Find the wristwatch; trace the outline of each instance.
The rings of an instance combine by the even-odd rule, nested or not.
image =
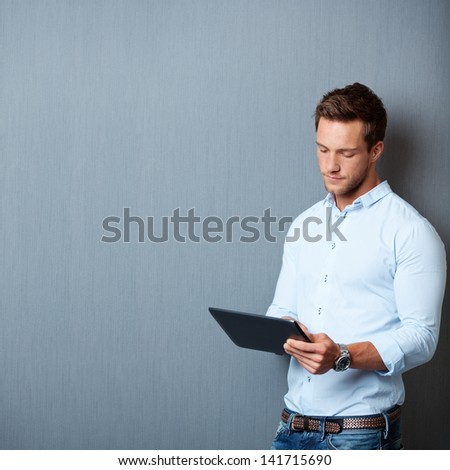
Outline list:
[[[335,371],[339,372],[347,370],[350,366],[351,362],[350,353],[349,353],[347,345],[341,344],[339,344],[340,350],[340,354],[338,358],[337,358],[335,362],[334,369]]]

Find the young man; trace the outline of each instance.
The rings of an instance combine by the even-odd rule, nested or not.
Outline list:
[[[273,301],[266,314],[271,316],[292,318],[299,321],[311,339],[311,343],[289,339],[284,347],[291,359],[288,375],[288,390],[280,424],[272,445],[273,449],[401,449],[400,411],[405,397],[402,373],[430,360],[436,349],[446,277],[446,261],[443,243],[429,222],[391,190],[387,182],[381,182],[376,167],[384,147],[383,142],[387,119],[382,101],[366,86],[356,83],[327,93],[316,108],[315,117],[318,162],[328,196],[301,214],[290,227],[285,243],[282,267]]]

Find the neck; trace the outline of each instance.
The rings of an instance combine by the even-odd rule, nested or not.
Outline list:
[[[337,207],[341,211],[347,206],[352,204],[356,199],[365,194],[382,182],[376,173],[372,178],[367,179],[359,186],[353,190],[347,193],[339,195],[334,194],[335,202]]]

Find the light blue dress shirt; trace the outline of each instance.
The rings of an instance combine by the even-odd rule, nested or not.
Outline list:
[[[322,375],[312,375],[291,357],[288,375],[288,391],[285,397],[286,407],[306,415],[327,416],[347,415],[351,416],[379,413],[404,402],[405,394],[402,373],[430,360],[437,346],[441,311],[446,279],[446,261],[444,245],[431,224],[411,206],[392,191],[387,182],[383,182],[356,200],[341,212],[336,206],[331,194],[304,212],[292,223],[285,241],[282,267],[272,304],[266,314],[277,317],[292,316],[304,324],[311,333],[324,332],[336,342],[346,344],[369,341],[376,347],[387,368],[386,372],[351,369],[343,372],[330,371]]]

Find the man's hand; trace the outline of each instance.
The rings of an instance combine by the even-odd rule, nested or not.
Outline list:
[[[323,374],[332,369],[340,353],[340,347],[329,336],[324,333],[314,334],[310,333],[305,326],[299,323],[300,326],[312,343],[292,339],[288,339],[284,345],[285,352],[293,357],[307,370],[313,374]]]

